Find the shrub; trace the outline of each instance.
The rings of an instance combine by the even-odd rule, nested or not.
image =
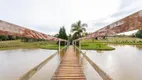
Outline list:
[[[138,30],[136,34],[137,39],[138,38],[142,38],[142,30]]]

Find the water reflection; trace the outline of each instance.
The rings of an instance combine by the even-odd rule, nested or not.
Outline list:
[[[66,50],[66,48],[62,50],[61,49],[60,53],[58,52],[57,56],[56,56],[52,59],[45,65],[33,76],[31,76],[33,77],[29,79],[32,80],[50,80],[54,74],[54,73],[58,67],[65,54]]]
[[[106,72],[115,80],[142,80],[142,75],[141,77],[142,73],[142,61],[141,63],[142,57],[142,45],[109,45],[116,48],[115,50],[111,51],[102,51],[101,55],[100,53],[99,55],[98,52],[94,50],[87,51],[87,54],[86,55],[92,60],[102,69]],[[90,74],[91,75],[93,76],[94,75]]]
[[[88,57],[92,60],[102,69],[107,73],[115,80],[142,80],[142,61],[141,63],[142,57],[142,46],[140,45],[134,46],[136,45],[109,45],[116,48],[115,50],[111,51],[100,51],[90,50],[84,51]],[[25,73],[26,72],[44,60],[49,56],[56,52],[57,51],[52,50],[36,49],[25,49],[23,50],[19,49],[17,50],[10,50],[0,51],[0,80],[15,80]],[[47,64],[29,80],[49,80],[52,76],[57,68],[60,62],[63,58],[65,54],[65,50],[64,50],[59,53],[61,54],[57,53],[59,54]],[[99,75],[86,60],[86,58],[85,60],[80,53],[79,55],[79,51],[76,50],[76,54],[78,58],[80,65],[81,65],[87,79],[88,80],[102,80],[102,79]]]
[[[76,53],[79,60],[79,64],[80,64],[85,75],[87,80],[102,80],[102,79],[99,75],[94,69],[86,60],[83,56],[83,55],[80,54],[78,50],[76,52],[78,53]],[[85,54],[86,54],[86,53],[85,52]]]
[[[142,45],[136,45],[136,48],[140,50],[142,50]]]
[[[51,80],[51,79],[54,74],[54,73],[56,70],[60,62],[58,59],[59,56],[58,55],[56,56],[45,65],[44,64],[43,68],[40,69],[36,74],[32,76],[29,80]]]
[[[99,53],[103,53],[103,51],[101,50],[95,50]]]

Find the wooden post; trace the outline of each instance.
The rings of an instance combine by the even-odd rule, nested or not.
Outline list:
[[[81,39],[79,42],[79,47],[81,53]]]
[[[81,52],[81,39],[79,42],[79,55]],[[81,58],[79,56],[79,64],[81,64]]]
[[[76,52],[76,40],[75,43],[74,47],[75,45],[75,54]]]
[[[70,42],[68,42],[68,45],[70,45]]]
[[[64,41],[65,47],[66,45],[66,41]],[[66,51],[66,49],[64,49],[64,54]]]
[[[60,58],[60,39],[59,41],[59,46],[58,44],[59,48],[59,51],[58,49],[59,52],[58,51],[59,54],[59,60]]]
[[[60,51],[60,39],[59,41],[59,53]]]

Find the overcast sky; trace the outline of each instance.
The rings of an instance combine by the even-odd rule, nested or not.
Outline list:
[[[88,32],[92,32],[96,31],[96,30],[106,26],[107,25],[120,19],[133,13],[142,9],[142,0],[0,0],[0,19],[5,21],[9,22],[22,26],[38,31],[49,34],[54,34],[58,32],[60,27],[63,26],[65,26],[68,34],[70,31],[71,24],[79,20],[80,20],[83,22],[88,24],[87,31]]]

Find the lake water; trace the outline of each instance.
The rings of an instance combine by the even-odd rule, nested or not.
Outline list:
[[[137,46],[127,45],[109,45],[117,49],[110,51],[104,51],[88,50],[84,50],[82,51],[87,53],[85,54],[102,69],[111,77],[114,79],[112,80],[142,80],[142,45]],[[51,55],[57,51],[55,50],[36,49],[19,49],[17,50],[8,50],[0,51],[0,80],[15,80],[34,67],[47,58]],[[59,54],[57,55],[51,60],[33,76],[30,80],[50,80],[52,76],[56,70],[60,62],[60,60],[64,55],[64,53],[62,52],[59,58]],[[82,55],[78,54],[79,59],[80,57],[80,62],[84,71],[87,80],[102,80],[102,79],[99,75],[86,60],[86,59],[83,58]]]
[[[16,80],[25,73],[40,63],[44,60],[51,55],[56,52],[55,50],[51,50],[37,49],[19,49],[17,50],[8,50],[0,51],[0,80]]]
[[[142,45],[135,46],[129,45],[109,45],[117,49],[113,50],[114,51],[103,51],[87,50],[89,51],[84,50],[85,53],[86,51],[86,55],[93,61],[102,69],[112,78],[114,79],[112,80],[142,80]],[[88,75],[87,74],[88,80],[94,80],[96,76],[91,73],[88,72],[86,71]],[[86,68],[90,66],[86,61],[84,61],[84,65],[82,65],[86,67]],[[87,71],[93,72],[93,71],[95,72],[92,67],[92,70],[90,70],[90,69]],[[102,80],[97,76],[98,77],[97,80]]]

